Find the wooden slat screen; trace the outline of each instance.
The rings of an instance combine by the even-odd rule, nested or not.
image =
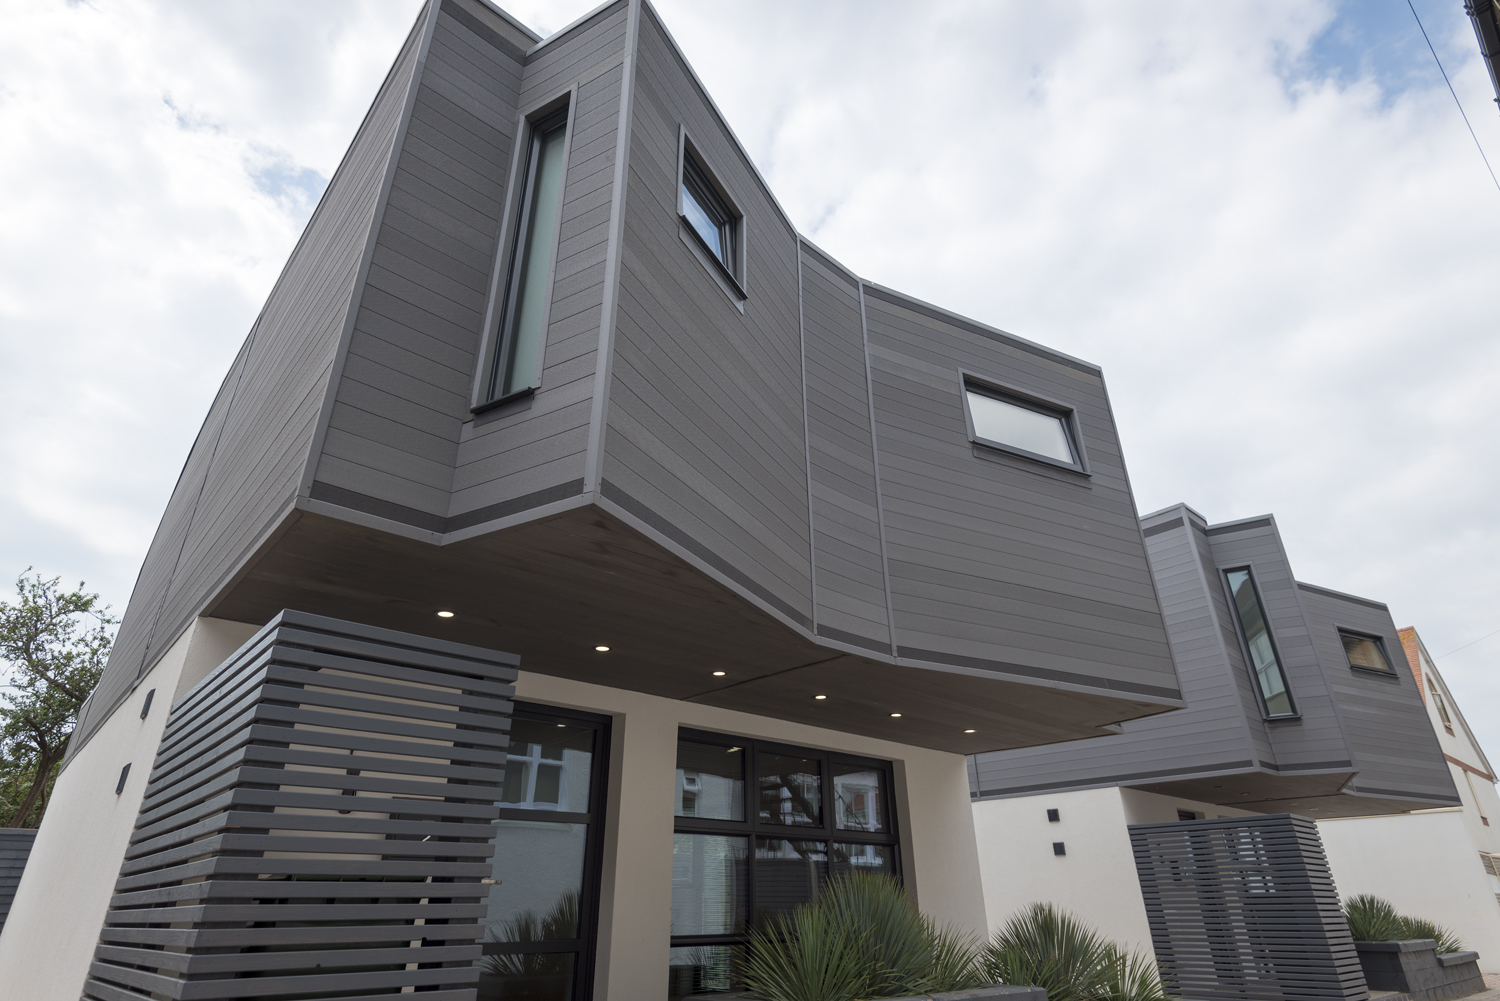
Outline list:
[[[511,655],[286,610],[172,707],[83,996],[94,1001],[137,1001],[144,996],[178,999],[370,998],[415,989],[432,1001],[473,1001],[493,843],[493,826],[505,761],[517,659]]]
[[[1170,993],[1196,999],[1235,999],[1239,1001],[1361,1001],[1369,995],[1314,821],[1284,814],[1131,826],[1129,830],[1159,966]]]

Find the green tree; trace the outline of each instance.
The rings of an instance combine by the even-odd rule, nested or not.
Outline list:
[[[94,593],[85,592],[82,582],[75,591],[62,591],[59,578],[47,580],[29,569],[17,578],[15,604],[0,602],[0,661],[7,670],[8,687],[0,698],[0,819],[0,827],[35,827],[40,820],[81,707],[98,681],[113,641],[113,628],[118,622]]]

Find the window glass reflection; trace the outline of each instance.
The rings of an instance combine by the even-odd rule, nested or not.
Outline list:
[[[834,877],[852,872],[882,873],[892,876],[895,872],[895,846],[842,843],[833,843],[829,855],[829,875]]]
[[[738,821],[744,821],[744,749],[680,740],[678,746],[675,816]]]
[[[966,394],[975,435],[990,441],[1010,446],[1070,464],[1076,462],[1066,426],[1062,418],[970,390]]]
[[[741,985],[742,981],[740,969],[743,961],[743,947],[735,945],[699,945],[671,948],[669,955],[669,972],[668,1001],[677,1001],[690,995],[728,991]]]
[[[573,982],[576,965],[576,953],[501,953],[484,956],[479,963],[480,974],[476,1001],[573,1001]]]
[[[833,766],[834,820],[836,829],[872,832],[882,832],[888,830],[885,818],[885,799],[882,780],[883,776],[879,770],[865,766],[840,764],[835,762]]]
[[[1229,571],[1226,575],[1234,601],[1243,636],[1250,652],[1255,678],[1270,716],[1289,715],[1294,711],[1281,668],[1272,643],[1270,631],[1248,569]]]
[[[813,901],[828,878],[828,861],[825,842],[757,837],[756,842],[754,889],[757,915],[790,910],[801,904]]]
[[[1389,673],[1394,673],[1379,644],[1374,638],[1341,632],[1341,637],[1347,658],[1351,666]]]
[[[820,764],[817,760],[762,752],[758,757],[759,819],[764,822],[793,826],[822,826],[822,798]]]
[[[519,942],[578,938],[578,906],[582,885],[587,825],[502,819],[495,822],[496,831],[493,876],[495,881],[488,898],[486,921],[489,942]]]
[[[747,839],[743,837],[676,833],[674,837],[673,854],[671,934],[676,935],[734,934],[744,931],[747,916],[746,891]]]
[[[506,808],[585,813],[589,808],[590,779],[595,731],[589,728],[536,720],[513,719],[503,789],[499,805]]]

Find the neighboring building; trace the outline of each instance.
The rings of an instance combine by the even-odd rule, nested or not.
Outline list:
[[[1296,581],[1273,517],[1266,516],[1213,525],[1185,504],[1146,515],[1141,521],[1188,707],[1178,712],[1121,723],[1113,735],[1044,746],[976,754],[969,765],[987,908],[992,926],[1033,899],[1050,899],[1084,915],[1112,936],[1149,949],[1150,939],[1126,825],[1288,812],[1318,819],[1367,816],[1455,806],[1460,802],[1411,674],[1400,664],[1401,639],[1384,604]]]
[[[1500,804],[1492,768],[1415,628],[1399,629],[1406,664],[1426,702],[1427,715],[1463,805],[1398,815],[1320,823],[1320,832],[1343,894],[1372,893],[1389,899],[1403,912],[1425,917],[1452,928],[1469,946],[1481,952],[1481,965],[1487,972],[1500,972],[1500,825]]]
[[[1465,7],[1470,16],[1480,50],[1497,96],[1495,100],[1500,104],[1500,3],[1495,0],[1465,0]]]
[[[174,954],[198,941],[193,907],[158,927],[115,929],[89,974],[107,909],[152,906],[198,891],[191,882],[153,891],[154,868],[200,849],[189,841],[153,862],[132,857],[124,897],[111,899],[171,705],[191,715],[218,680],[246,667],[247,640],[285,608],[341,621],[330,636],[434,637],[451,658],[498,650],[521,656],[483,943],[481,997],[501,997],[517,956],[547,968],[549,998],[650,999],[728,985],[732,956],[759,915],[809,899],[828,875],[855,866],[900,874],[929,915],[974,933],[987,928],[964,756],[1086,737],[1184,704],[1100,368],[861,279],[798,235],[648,2],[611,2],[543,41],[482,0],[432,0],[421,14],[208,412],[143,566],[108,666],[81,719],[0,943],[0,980],[15,997],[76,1000],[86,984],[130,982],[207,997],[204,976],[264,977],[305,963],[297,989],[369,958],[363,952]],[[397,779],[318,764],[318,787],[371,796]],[[1434,795],[1427,778],[1370,767],[1388,803]],[[309,810],[345,831],[354,801],[312,791]],[[286,896],[302,862],[245,883],[251,893]],[[432,984],[433,971],[397,956],[381,983]],[[361,941],[419,938],[410,922],[363,929]],[[1327,748],[1274,759],[1322,776]],[[1334,776],[1316,780],[1330,803],[1344,797]],[[415,849],[414,820],[386,818]],[[242,874],[273,858],[223,862]]]

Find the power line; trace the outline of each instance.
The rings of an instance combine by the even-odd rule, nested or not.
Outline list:
[[[1497,178],[1459,100],[1446,72],[1426,32],[1411,0],[1407,0],[1409,7],[1448,87],[1457,107],[1486,166],[1498,190],[1500,190],[1500,178]]]
[[[1445,654],[1432,659],[1436,660],[1461,651],[1499,633],[1500,629],[1496,629],[1490,633]]]

